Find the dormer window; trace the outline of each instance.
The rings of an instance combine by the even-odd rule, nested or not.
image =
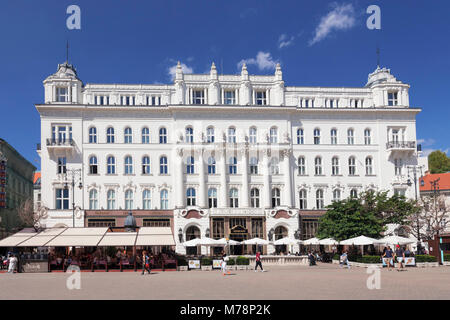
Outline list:
[[[394,91],[396,92],[388,92],[388,106],[394,106],[398,105],[398,92]]]
[[[231,105],[236,104],[236,100],[235,91],[226,90],[225,92],[224,90],[224,104],[229,105]]]
[[[121,105],[127,105],[127,106],[131,105],[135,105],[135,96],[123,95],[125,96],[121,96]]]
[[[153,95],[155,96],[148,96],[146,97],[147,103],[145,104],[150,105],[161,105],[161,96],[157,95],[159,96]]]
[[[256,91],[255,94],[255,104],[258,105],[267,105],[267,98],[266,91]]]
[[[68,88],[66,87],[57,87],[56,90],[56,101],[59,102],[67,102],[69,101]]]
[[[198,105],[206,104],[205,103],[205,93],[203,89],[199,89],[197,90],[193,90],[192,92],[192,96],[193,104]]]

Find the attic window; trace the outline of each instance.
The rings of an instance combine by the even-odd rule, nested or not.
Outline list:
[[[394,92],[388,92],[388,106],[395,106],[398,104],[398,100],[397,97],[398,93],[396,91]]]
[[[68,102],[69,100],[68,92],[68,88],[66,87],[57,87],[56,90],[56,101],[59,102]]]

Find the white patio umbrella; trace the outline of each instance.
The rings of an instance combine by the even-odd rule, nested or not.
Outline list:
[[[201,244],[201,242],[200,244],[201,238],[197,238],[190,240],[183,243],[183,246],[188,247],[195,247]]]
[[[387,236],[379,240],[384,244],[397,245],[397,244],[402,245],[411,244],[417,242],[414,240],[412,240],[408,238],[397,236]]]
[[[364,236],[358,236],[360,237],[356,237],[341,241],[340,240],[340,245],[359,245],[363,246],[366,245],[379,244],[383,243],[382,241],[372,238]]]
[[[241,244],[250,245],[267,245],[271,243],[270,241],[264,239],[256,238],[252,238],[254,239],[250,239],[242,241]]]
[[[321,244],[318,242],[321,241],[317,238],[316,237],[303,241],[304,246],[305,245],[317,245]]]
[[[222,238],[218,240],[217,240],[220,245],[240,245],[241,243],[237,241],[229,239],[227,243],[227,241],[226,238]]]
[[[324,238],[326,239],[319,240],[319,244],[322,245],[326,245],[330,246],[337,245],[340,243],[338,241],[333,239],[334,238]]]
[[[274,245],[293,245],[300,244],[303,242],[300,240],[294,239],[287,237],[276,240],[276,241],[273,242]]]

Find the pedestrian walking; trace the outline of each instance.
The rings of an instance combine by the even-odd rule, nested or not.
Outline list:
[[[256,257],[255,262],[256,260],[255,268],[255,272],[257,272],[257,267],[259,266],[262,272],[266,272],[265,271],[263,268],[261,260],[261,255],[259,251],[256,253]]]
[[[395,256],[398,263],[398,267],[397,271],[400,271],[404,269],[403,261],[405,261],[405,251],[399,246],[401,245],[397,245],[397,248],[395,252]]]
[[[222,260],[221,267],[223,275],[230,274],[230,272],[226,270],[227,262],[229,261],[229,257],[227,256],[225,252],[223,252],[222,256]]]
[[[150,259],[146,251],[144,249],[142,257],[142,275],[146,274],[145,273],[145,271],[147,271],[149,275],[151,273],[150,266]]]
[[[383,255],[383,259],[384,261],[387,265],[389,271],[391,271],[391,264],[393,260],[393,252],[389,245]]]
[[[350,268],[350,266],[348,258],[348,254],[347,250],[345,251],[344,251],[340,257],[340,268],[342,268],[344,264],[346,264],[349,270]]]
[[[13,254],[12,254],[9,259],[9,264],[8,273],[14,273],[16,270],[18,261],[17,257]]]

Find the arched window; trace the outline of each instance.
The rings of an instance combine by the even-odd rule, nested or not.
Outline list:
[[[133,164],[132,157],[130,156],[126,156],[125,159],[125,163],[124,172],[126,175],[130,175],[133,174]]]
[[[98,168],[97,157],[94,155],[89,158],[89,174],[98,174]]]
[[[168,174],[168,161],[166,156],[162,156],[160,159],[160,174],[164,174],[164,175]]]
[[[281,196],[280,189],[276,188],[273,188],[272,191],[272,208],[273,208],[277,207],[281,205]]]
[[[371,143],[371,130],[369,129],[365,129],[364,133],[364,137],[365,145],[370,145]]]
[[[339,158],[336,156],[335,155],[332,159],[332,175],[338,175],[340,174],[339,165]]]
[[[167,210],[168,208],[168,191],[166,189],[162,189],[160,193],[160,208],[164,210]]]
[[[132,190],[126,190],[125,193],[125,210],[132,210],[133,208],[133,194]]]
[[[216,162],[214,157],[212,156],[208,158],[208,174],[216,174]]]
[[[366,175],[371,175],[373,174],[372,159],[369,155],[368,157],[366,157],[365,161],[366,171]]]
[[[116,174],[116,164],[115,157],[113,156],[109,156],[107,159],[107,174]]]
[[[322,189],[318,189],[316,192],[316,205],[317,209],[323,209],[324,207],[324,194]]]
[[[271,127],[270,130],[270,142],[271,144],[275,144],[278,143],[278,131],[277,127]]]
[[[97,210],[98,208],[98,193],[96,189],[91,189],[89,193],[89,209],[92,210]]]
[[[186,158],[186,173],[189,174],[194,174],[195,172],[194,168],[195,169],[194,165],[195,165],[194,161],[194,157],[190,156]]]
[[[132,129],[130,127],[126,127],[124,131],[124,143],[129,144],[133,143],[132,142]]]
[[[114,190],[108,190],[107,195],[107,209],[110,210],[115,210],[116,208],[116,194]]]
[[[252,144],[256,144],[257,142],[257,131],[256,127],[251,127],[249,130],[249,143]]]
[[[217,190],[215,188],[211,188],[209,189],[208,190],[208,202],[209,208],[217,208]]]
[[[198,227],[194,226],[191,226],[186,229],[186,233],[185,240],[188,241],[202,237],[201,236],[200,231]],[[189,255],[197,255],[197,247],[187,247],[186,250],[186,254]]]
[[[144,156],[142,159],[142,174],[149,174],[151,173],[150,160],[149,156]]]
[[[113,127],[108,127],[107,130],[107,143],[113,143],[115,142],[115,138],[114,129]]]
[[[142,144],[149,144],[150,142],[150,133],[148,128],[147,127],[143,127],[145,128],[142,128]]]
[[[333,201],[340,201],[341,197],[341,191],[339,189],[335,189],[333,192]]]
[[[353,157],[349,157],[348,161],[349,169],[349,175],[356,175],[356,162],[355,157],[351,156]]]
[[[233,127],[229,127],[228,130],[228,143],[236,143],[236,129]]]
[[[187,205],[188,206],[195,206],[196,204],[196,192],[194,188],[188,188],[186,193]]]
[[[305,189],[301,189],[299,193],[299,197],[300,203],[299,202],[300,207],[298,208],[303,209],[307,209],[307,191]]]
[[[275,228],[274,233],[274,239],[275,241],[280,239],[288,237],[288,231],[285,227],[281,226],[279,226]]]
[[[314,128],[314,144],[320,144],[320,129],[316,128],[315,130]]]
[[[145,210],[150,210],[151,208],[151,191],[147,189],[146,188],[143,192],[142,197],[143,205],[142,203],[142,208]]]
[[[89,143],[97,143],[97,132],[96,127],[90,127],[89,130]]]
[[[185,142],[188,143],[193,143],[194,140],[193,129],[192,127],[186,127],[185,132]]]
[[[333,128],[334,129],[331,129],[330,133],[331,139],[331,143],[332,145],[336,145],[337,143],[337,129]]]
[[[258,174],[258,159],[256,157],[252,157],[249,162],[250,168],[250,174],[254,174],[254,175]]]
[[[317,156],[315,159],[315,175],[322,175],[322,161],[321,157]]]
[[[347,133],[348,137],[348,143],[349,145],[353,145],[354,143],[354,130],[352,129],[348,129]]]
[[[350,197],[353,198],[357,198],[358,194],[356,189],[351,189],[350,193]]]
[[[270,159],[270,171],[272,175],[278,175],[279,173],[279,162],[278,158],[274,157]]]
[[[159,143],[162,144],[167,144],[167,129],[165,127],[161,127],[159,130]]]
[[[238,206],[238,190],[234,188],[232,188],[229,193],[230,207],[233,208],[237,208]]]
[[[298,174],[301,175],[306,175],[306,169],[305,158],[304,156],[300,156],[298,159]]]
[[[297,144],[304,144],[304,130],[303,128],[299,128],[297,131]]]
[[[235,157],[230,157],[229,160],[229,174],[237,174],[237,158]]]
[[[252,188],[250,192],[251,207],[255,208],[259,208],[260,206],[260,194],[259,189],[255,188]]]
[[[214,127],[208,127],[206,131],[206,133],[207,143],[214,143],[215,141]]]

